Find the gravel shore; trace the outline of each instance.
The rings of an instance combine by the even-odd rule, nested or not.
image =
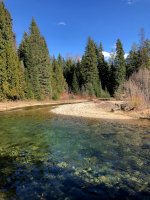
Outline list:
[[[120,111],[111,112],[111,110],[113,107],[115,103],[116,102],[102,102],[100,103],[92,101],[91,102],[87,102],[75,104],[64,105],[60,105],[56,108],[50,111],[56,114],[60,114],[64,115],[82,117],[94,118],[105,119],[135,119],[127,114],[127,113]]]

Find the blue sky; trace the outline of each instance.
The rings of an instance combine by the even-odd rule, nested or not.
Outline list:
[[[46,39],[51,57],[53,54],[57,56],[59,52],[65,57],[67,54],[74,56],[77,54],[83,55],[89,34],[99,45],[100,41],[103,43],[104,51],[109,52],[114,48],[117,39],[120,38],[123,44],[125,53],[128,53],[134,41],[135,42],[139,42],[139,38],[140,28],[143,26],[145,30],[145,36],[150,39],[150,0],[4,0],[6,6],[11,13],[13,19],[14,31],[17,36],[17,43],[20,43],[25,29],[27,32],[33,15],[42,34]]]

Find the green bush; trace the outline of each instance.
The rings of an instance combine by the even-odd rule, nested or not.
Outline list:
[[[51,98],[54,100],[58,100],[59,98],[57,93],[54,93],[53,97]]]
[[[74,99],[74,95],[72,93],[69,97],[70,99]]]
[[[101,94],[100,97],[103,98],[110,98],[110,95],[108,91],[107,92],[107,88],[106,90],[101,90]]]

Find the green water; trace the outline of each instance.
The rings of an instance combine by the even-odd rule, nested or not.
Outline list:
[[[25,200],[62,199],[68,200],[83,199],[89,200],[98,199],[150,199],[150,122],[141,121],[119,122],[68,117],[55,115],[50,112],[51,106],[42,107],[38,106],[37,107],[22,109],[14,111],[0,112],[0,200],[7,199]]]

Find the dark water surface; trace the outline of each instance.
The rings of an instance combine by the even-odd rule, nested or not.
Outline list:
[[[27,200],[42,200],[46,199],[55,200],[72,200],[119,199],[137,199],[146,200],[150,199],[150,121],[146,123],[141,121],[126,123],[122,122],[118,123],[109,121],[67,117],[55,115],[49,112],[51,108],[50,106],[40,107],[36,107],[4,112],[0,112],[0,200],[6,199]]]

